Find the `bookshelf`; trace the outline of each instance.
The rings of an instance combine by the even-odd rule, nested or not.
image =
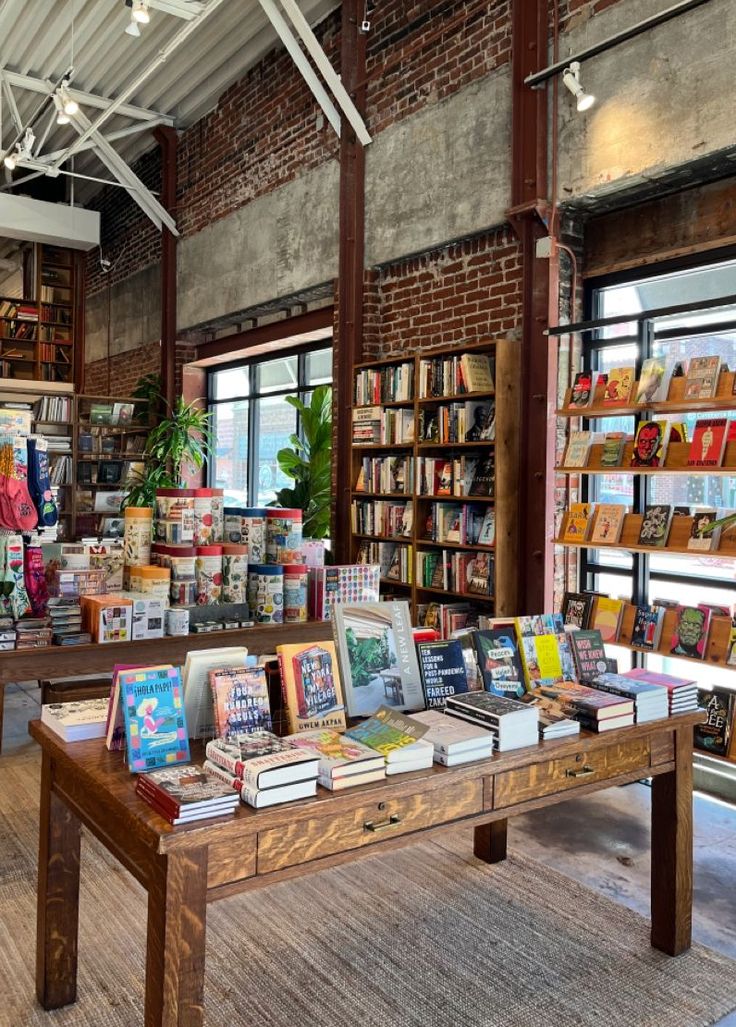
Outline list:
[[[73,432],[74,440],[74,474],[73,527],[74,537],[101,535],[111,526],[105,522],[120,517],[119,495],[133,464],[142,464],[142,450],[151,425],[145,401],[131,397],[115,397],[81,394],[76,397]]]
[[[519,394],[517,345],[506,338],[420,351],[416,354],[364,362],[354,366],[353,442],[351,448],[351,559],[381,564],[381,586],[410,600],[415,618],[421,605],[466,603],[476,612],[490,616],[516,613],[518,429]],[[450,376],[464,354],[490,357],[495,389],[461,392],[454,386],[428,396],[428,367],[444,366]],[[470,405],[475,404],[485,418],[492,404],[495,414],[495,436],[465,440],[475,413]],[[495,543],[490,545],[473,541],[488,511],[495,517]],[[376,435],[379,420],[387,442],[355,437],[356,427],[372,421]],[[481,470],[489,473],[479,476],[484,494],[464,495],[469,487],[461,476]],[[444,528],[460,510],[460,537],[447,540]],[[471,581],[480,589],[488,566],[488,591],[469,591]],[[422,567],[441,565],[438,573],[422,575]],[[478,577],[468,564],[480,556]],[[436,487],[448,468],[452,481]],[[366,523],[380,526],[367,531]],[[403,390],[396,397],[396,383]],[[397,441],[395,425],[401,424]]]

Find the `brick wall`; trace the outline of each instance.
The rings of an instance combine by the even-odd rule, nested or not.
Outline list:
[[[159,343],[152,343],[142,347],[111,356],[109,363],[109,374],[107,358],[85,364],[85,393],[118,397],[129,396],[140,378],[152,373],[161,373],[161,351]],[[178,345],[176,349],[175,362],[175,396],[182,394],[182,369],[185,364],[195,359],[196,351],[194,347],[189,345]]]
[[[437,346],[451,345],[518,330],[521,316],[521,255],[519,245],[508,226],[370,271],[366,281],[366,327],[364,357],[368,359]]]

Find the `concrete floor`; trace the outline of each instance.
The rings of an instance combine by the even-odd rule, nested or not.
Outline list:
[[[649,911],[649,887],[650,789],[644,784],[634,784],[565,802],[555,806],[514,818],[509,824],[509,845],[544,863],[648,917]],[[736,807],[696,794],[694,804],[694,890],[693,939],[736,959]],[[38,750],[27,734],[27,721],[38,715],[40,695],[34,683],[8,687],[6,691],[5,729],[0,769],[5,754],[36,759]],[[736,1010],[718,1023],[717,1027],[736,1027]]]

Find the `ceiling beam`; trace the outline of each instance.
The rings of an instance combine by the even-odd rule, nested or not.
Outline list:
[[[104,136],[105,140],[111,143],[120,139],[126,138],[136,134],[152,130],[161,123],[153,121],[151,122],[139,122],[124,128],[111,132]],[[51,163],[67,151],[64,149],[59,149],[48,153],[37,155],[37,160],[46,163]],[[96,143],[89,139],[77,152],[94,149]]]
[[[182,18],[187,21],[192,20],[201,14],[204,9],[204,4],[195,0],[149,0],[150,7],[171,15]]]
[[[3,78],[8,85],[38,93],[49,94],[54,91],[54,84],[48,80],[13,72],[6,69],[2,72]],[[174,125],[174,118],[167,114],[125,103],[119,103],[115,109],[118,114],[146,122],[155,122],[161,124]],[[116,102],[109,98],[77,89],[72,86],[68,90],[69,94],[81,105],[105,111]]]
[[[18,133],[23,132],[23,125],[15,99],[9,82],[5,72],[0,72],[2,83],[2,89],[6,97],[13,121]]]

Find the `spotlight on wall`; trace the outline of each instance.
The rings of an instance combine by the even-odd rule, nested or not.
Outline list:
[[[580,81],[580,62],[574,61],[564,70],[562,78],[564,84],[576,99],[577,110],[582,112],[588,110],[595,104],[596,100],[595,96],[584,91]]]
[[[57,125],[62,126],[70,123],[70,116],[65,112],[63,104],[59,95],[56,91],[53,95],[53,101],[57,112],[56,121]]]
[[[133,0],[132,7],[132,19],[140,24],[148,24],[150,21],[150,13],[147,0]]]

